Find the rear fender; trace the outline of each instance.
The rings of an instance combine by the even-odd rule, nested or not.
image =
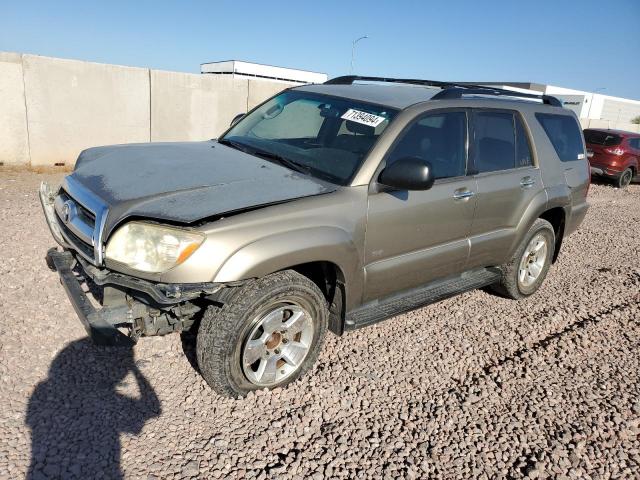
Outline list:
[[[547,190],[541,190],[531,201],[523,213],[516,227],[516,235],[512,238],[514,239],[508,250],[507,259],[512,257],[517,249],[520,245],[523,239],[537,218],[547,210],[554,207],[549,205],[549,200]],[[567,201],[569,201],[567,196]]]

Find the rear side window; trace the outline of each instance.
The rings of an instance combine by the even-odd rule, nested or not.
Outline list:
[[[623,140],[621,136],[604,131],[594,130],[588,130],[584,130],[584,135],[586,143],[595,144],[605,146],[616,146],[620,144]]]
[[[514,127],[514,118],[512,113],[502,112],[474,112],[474,152],[475,168],[479,173],[510,169],[514,168],[516,164],[516,141]]]
[[[565,162],[578,160],[584,158],[584,153],[582,141],[582,133],[576,121],[573,117],[566,115],[540,113],[536,113],[536,117],[544,129],[556,152],[561,161]]]

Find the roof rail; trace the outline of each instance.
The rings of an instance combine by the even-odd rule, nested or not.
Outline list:
[[[562,103],[558,98],[544,94],[540,95],[525,93],[488,86],[466,83],[450,82],[416,79],[404,79],[381,77],[349,75],[345,76],[336,77],[325,82],[328,85],[350,85],[357,81],[371,81],[389,83],[399,83],[425,86],[438,87],[442,89],[442,91],[433,96],[430,100],[451,99],[461,98],[464,95],[485,95],[506,96],[539,100],[544,104],[558,107],[562,107]]]

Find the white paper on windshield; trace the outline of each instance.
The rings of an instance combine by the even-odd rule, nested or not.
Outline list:
[[[341,118],[345,120],[351,121],[365,125],[370,126],[375,128],[382,123],[385,119],[385,117],[380,116],[365,112],[353,109],[349,109]]]

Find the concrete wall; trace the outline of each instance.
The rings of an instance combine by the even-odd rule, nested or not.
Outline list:
[[[214,138],[227,129],[234,116],[246,111],[249,92],[247,80],[237,80],[227,75],[205,75],[151,70],[151,141],[203,140]]]
[[[640,116],[640,102],[632,104],[628,102],[610,99],[605,99],[603,103],[602,112],[600,118],[613,120],[617,122],[629,123],[633,119]]]
[[[50,58],[23,54],[24,82],[25,86],[31,162],[32,166],[39,166],[73,162],[81,150],[93,146],[121,143],[149,141],[150,128],[149,89],[149,72],[145,69]]]
[[[286,83],[273,81],[274,82],[266,82],[263,80],[248,79],[248,93],[246,109],[248,110],[252,109],[260,103],[286,88],[290,87],[292,85]]]
[[[200,140],[214,138],[225,130],[235,115],[246,111],[276,93],[293,85],[285,82],[243,78],[225,75],[206,75],[172,72],[45,57],[32,55],[0,52],[0,162],[6,165],[52,166],[56,164],[73,165],[81,150],[93,146],[134,142]]]
[[[24,164],[29,163],[29,146],[25,102],[22,59],[19,54],[7,53],[0,52],[0,162],[5,165]]]

